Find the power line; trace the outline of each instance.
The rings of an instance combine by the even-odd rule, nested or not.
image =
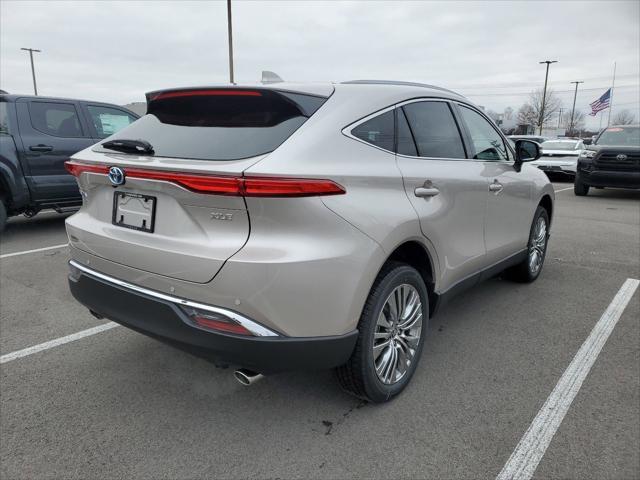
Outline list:
[[[526,92],[510,92],[488,93],[465,93],[466,96],[513,96],[530,95],[531,91]],[[610,88],[610,84],[605,86],[588,88],[581,89],[581,92],[593,91],[597,91],[605,89]],[[625,88],[636,88],[640,89],[640,84],[628,84],[624,85],[616,86],[616,89]],[[573,90],[552,90],[554,94],[567,93],[573,93]],[[464,91],[464,89],[458,88],[459,91]]]
[[[540,84],[536,82],[505,82],[507,83],[493,84],[466,84],[458,85],[449,83],[448,88],[457,89],[486,89],[524,87],[536,87]],[[610,76],[605,77],[585,77],[585,81],[590,82],[600,80],[610,80]],[[638,78],[638,74],[626,74],[624,75],[617,75],[617,78]],[[552,81],[548,82],[548,86],[560,85],[564,85],[565,83],[561,81]]]

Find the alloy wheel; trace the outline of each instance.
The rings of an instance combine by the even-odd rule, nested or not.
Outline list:
[[[542,267],[546,247],[547,237],[547,225],[545,220],[541,215],[536,222],[534,230],[529,247],[529,267],[531,274],[536,275]]]
[[[422,325],[423,307],[418,291],[412,285],[403,284],[396,287],[387,298],[377,320],[373,340],[373,360],[376,373],[380,381],[385,384],[390,385],[398,382],[405,376],[414,359],[420,340]]]

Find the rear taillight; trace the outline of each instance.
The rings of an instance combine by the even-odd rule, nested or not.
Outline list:
[[[91,165],[83,164],[71,161],[65,161],[64,165],[67,171],[72,175],[76,177],[85,172],[91,173],[108,174],[109,166],[95,165]]]
[[[126,178],[133,178],[164,181],[176,184],[197,193],[237,196],[256,197],[295,197],[337,195],[346,193],[344,188],[331,180],[317,179],[278,178],[266,177],[243,177],[190,174],[178,172],[132,168],[123,168]],[[103,174],[108,174],[109,166],[92,165],[71,161],[66,161],[65,166],[68,171],[76,177],[85,172]]]

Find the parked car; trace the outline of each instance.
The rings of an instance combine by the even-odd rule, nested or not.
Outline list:
[[[520,140],[528,140],[537,142],[537,143],[541,144],[550,139],[547,137],[545,137],[537,135],[511,135],[507,137],[513,141]]]
[[[282,84],[167,90],[148,93],[148,115],[95,146],[81,151],[67,164],[86,196],[81,210],[66,220],[71,254],[69,284],[73,296],[99,317],[105,317],[170,344],[224,364],[240,366],[235,376],[246,385],[266,374],[290,370],[336,368],[338,381],[350,393],[373,402],[385,402],[404,389],[418,365],[430,317],[454,294],[504,270],[517,281],[532,282],[541,274],[555,199],[553,189],[544,172],[524,164],[539,158],[538,144],[521,139],[514,150],[490,119],[463,96],[441,88],[417,84],[368,81],[310,85]]]
[[[601,188],[607,187],[640,189],[640,125],[622,125],[620,126],[612,126],[603,130],[597,137],[593,144],[587,147],[578,159],[577,172],[574,183],[574,193],[580,197],[588,194],[590,187]]]
[[[22,214],[33,216],[46,207],[60,212],[77,208],[82,202],[75,179],[64,169],[64,162],[75,153],[116,132],[139,117],[122,107],[105,103],[48,97],[1,94],[0,99],[0,232],[4,229],[7,217]]]
[[[575,176],[578,157],[584,151],[585,147],[584,143],[580,140],[576,139],[558,139],[554,140],[547,140],[541,144],[542,152],[541,158],[531,163],[542,170],[549,173],[559,173],[572,176],[571,177]]]

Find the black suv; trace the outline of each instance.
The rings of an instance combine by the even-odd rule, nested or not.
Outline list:
[[[40,209],[51,208],[59,212],[78,207],[82,202],[75,178],[64,169],[64,162],[75,153],[111,135],[136,120],[138,115],[120,106],[97,102],[35,96],[0,94],[0,232],[4,227],[7,217],[23,213],[28,216],[34,216]]]
[[[576,195],[582,196],[587,195],[590,187],[602,188],[607,187],[640,189],[640,125],[610,126],[602,131],[592,145],[588,146],[579,157],[574,184],[574,191]]]

